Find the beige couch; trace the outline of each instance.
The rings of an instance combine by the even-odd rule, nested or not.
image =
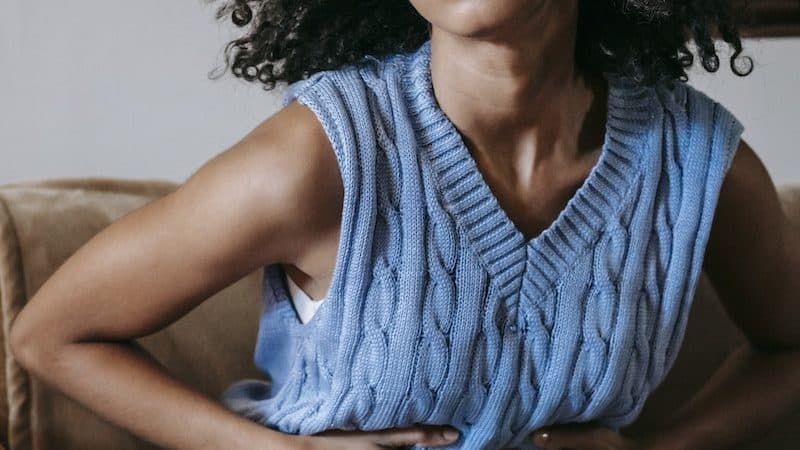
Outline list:
[[[175,188],[176,184],[154,180],[129,180],[85,178],[35,181],[0,186],[0,295],[2,322],[0,329],[0,359],[5,367],[0,373],[0,388],[4,388],[0,408],[0,444],[9,450],[108,450],[151,449],[155,447],[104,421],[85,408],[30,377],[16,364],[9,351],[7,338],[10,324],[27,300],[62,262],[93,235],[122,215]],[[210,299],[164,330],[138,341],[176,376],[194,389],[216,399],[226,386],[238,379],[261,376],[252,363],[259,308],[260,271],[255,271]],[[722,361],[727,353],[742,342],[743,337],[727,318],[708,280],[703,276],[699,284],[684,344],[673,369],[666,380],[650,397],[641,416],[630,429],[634,431],[649,428],[687,399]],[[767,432],[761,441],[745,448],[754,449],[787,450],[800,448],[800,415],[799,411]],[[800,228],[800,186],[781,186],[780,192],[786,211]]]

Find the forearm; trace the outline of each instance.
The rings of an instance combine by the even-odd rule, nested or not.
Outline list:
[[[292,448],[291,436],[272,430],[233,413],[217,402],[187,387],[172,376],[151,356],[134,342],[112,342],[73,343],[33,358],[33,362],[26,363],[26,368],[36,377],[84,405],[113,424],[117,425],[162,448],[180,450],[282,450]]]
[[[663,428],[656,431],[658,441],[663,448],[693,450],[735,448],[753,440],[771,427],[775,422],[800,406],[800,352],[777,352],[769,353],[756,351],[747,344],[733,352],[694,397],[671,416]]]

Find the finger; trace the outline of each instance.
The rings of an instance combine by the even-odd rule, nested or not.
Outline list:
[[[547,450],[551,449],[556,450],[566,448],[571,448],[583,450],[600,450],[609,448],[613,440],[611,440],[613,432],[603,427],[563,427],[540,430],[532,434],[534,444]]]
[[[454,428],[429,425],[415,425],[415,426],[404,428],[398,428],[378,431],[376,443],[382,445],[391,446],[414,445],[433,447],[444,446],[449,445],[458,440],[459,436],[458,430]]]

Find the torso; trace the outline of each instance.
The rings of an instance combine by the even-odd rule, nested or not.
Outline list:
[[[309,187],[288,198],[293,234],[284,241],[283,267],[266,265],[261,318],[255,356],[257,367],[277,382],[268,398],[252,390],[237,390],[225,399],[232,409],[287,432],[316,432],[329,428],[379,429],[403,423],[448,423],[462,428],[465,448],[514,447],[528,432],[548,423],[593,420],[617,428],[634,420],[647,397],[669,371],[680,344],[700,266],[716,194],[732,144],[742,129],[728,112],[682,83],[646,88],[625,79],[610,79],[607,132],[602,153],[591,149],[574,158],[537,159],[535,170],[513,169],[505,147],[464,145],[457,129],[436,106],[427,70],[428,46],[422,46],[418,54],[389,60],[365,59],[363,64],[321,74],[294,86],[284,100],[295,97],[315,111],[334,145],[326,144],[321,128],[306,127],[297,135],[312,142],[296,155],[309,170],[294,186]],[[304,326],[293,312],[280,276],[283,269],[314,298],[327,297],[311,321]],[[404,88],[401,98],[387,95]],[[367,113],[372,120],[352,120]],[[343,192],[339,169],[348,189]]]

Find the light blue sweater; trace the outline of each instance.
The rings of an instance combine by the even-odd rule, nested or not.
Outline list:
[[[415,51],[378,58],[370,56],[343,68],[319,72],[288,87],[283,106],[295,99],[313,110],[332,142],[345,188],[340,241],[329,294],[311,321],[303,326],[292,312],[277,264],[265,267],[264,306],[254,362],[274,379],[271,391],[247,379],[230,387],[221,398],[231,410],[285,433],[313,434],[329,428],[375,430],[422,423],[451,425],[461,430],[461,439],[448,449],[535,448],[527,438],[531,431],[549,424],[595,420],[616,430],[636,419],[648,395],[666,377],[680,348],[721,185],[735,152],[743,127],[725,108],[683,83],[645,87],[611,75],[605,142],[597,164],[554,222],[537,237],[527,241],[501,208],[456,129],[436,103],[430,77],[430,44],[429,40]],[[276,333],[293,338],[291,350],[274,345]]]

